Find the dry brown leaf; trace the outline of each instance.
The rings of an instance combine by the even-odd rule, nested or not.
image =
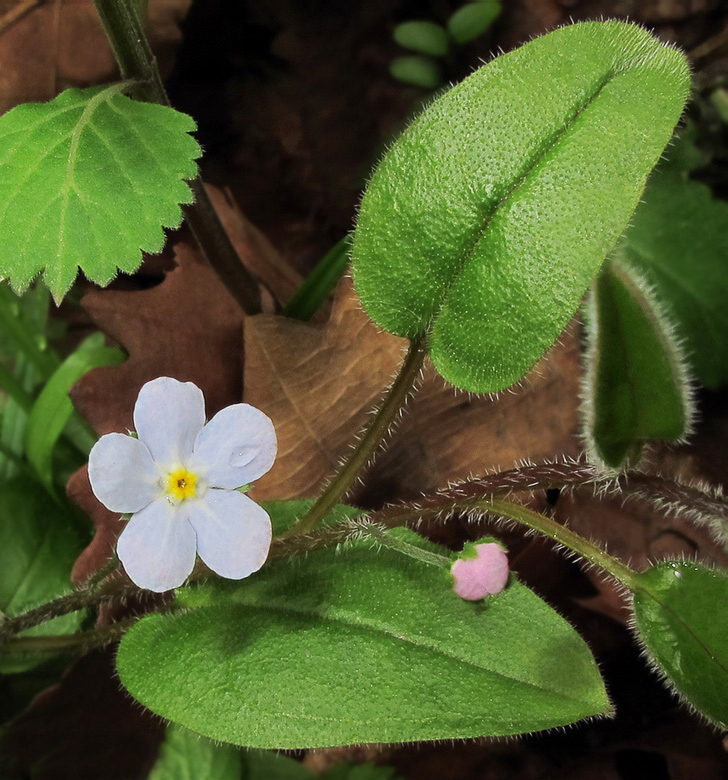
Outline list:
[[[152,289],[137,291],[94,290],[83,298],[83,305],[97,326],[126,349],[130,356],[123,365],[96,369],[83,377],[73,388],[72,399],[77,409],[99,434],[132,429],[132,410],[139,390],[144,383],[158,376],[172,376],[184,381],[192,381],[204,390],[210,414],[241,399],[242,387],[240,377],[242,366],[241,333],[243,317],[237,305],[212,270],[200,257],[198,251],[186,242],[176,246],[177,267],[170,271],[163,282]]]
[[[0,33],[0,114],[23,102],[50,100],[61,91],[70,87],[84,87],[102,83],[116,77],[116,64],[93,4],[93,0],[49,0],[38,5]],[[150,43],[158,58],[163,71],[169,71],[181,39],[180,24],[187,13],[192,0],[150,0],[148,28]]]
[[[205,185],[208,193],[224,227],[246,267],[275,297],[279,303],[285,304],[299,288],[303,280],[302,276],[275,250],[263,233],[244,216],[228,191],[224,191],[211,185]]]
[[[279,438],[279,457],[272,471],[256,483],[256,497],[270,499],[314,496],[345,454],[392,379],[403,357],[406,341],[380,331],[363,311],[348,278],[339,285],[329,323],[320,327],[266,314],[247,319],[245,330],[245,400],[262,409],[273,419]],[[424,381],[386,452],[376,462],[365,482],[378,487],[380,499],[407,499],[459,479],[481,474],[496,467],[508,468],[521,458],[539,460],[577,452],[578,343],[570,331],[520,387],[495,398],[469,396],[447,386],[429,366]]]

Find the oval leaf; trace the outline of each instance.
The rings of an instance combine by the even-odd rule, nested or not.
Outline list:
[[[646,441],[677,441],[688,433],[693,416],[692,400],[683,356],[671,324],[662,311],[654,295],[644,281],[623,263],[610,258],[595,281],[589,303],[586,330],[589,344],[588,363],[583,399],[586,408],[588,448],[593,459],[615,469],[635,464],[639,457]]]
[[[164,243],[164,227],[178,227],[182,218],[180,205],[192,202],[191,190],[184,180],[196,177],[200,145],[188,134],[196,128],[193,119],[168,107],[131,100],[120,93],[125,84],[66,91],[48,103],[19,105],[0,118],[0,275],[8,278],[15,289],[22,292],[40,271],[57,302],[73,283],[79,267],[90,280],[105,286],[119,271],[134,272],[141,263],[141,252],[159,253]]]
[[[635,627],[658,671],[664,674],[677,692],[702,714],[718,726],[728,729],[728,575],[693,562],[681,561],[664,561],[639,575],[640,585],[634,591]]]
[[[390,65],[390,74],[399,81],[426,89],[434,89],[440,85],[443,79],[441,69],[437,62],[426,56],[414,55],[412,56],[403,56],[395,58]]]
[[[438,24],[428,21],[410,21],[399,24],[394,30],[393,36],[395,41],[402,47],[415,51],[435,56],[441,56],[447,53],[449,46],[449,40],[446,30]]]
[[[341,550],[325,550],[265,569],[244,584],[221,584],[205,588],[208,605],[179,614],[147,616],[124,636],[116,660],[121,680],[133,696],[157,714],[213,738],[258,748],[308,748],[368,742],[397,742],[513,734],[563,725],[611,709],[599,672],[587,646],[569,624],[527,588],[515,582],[485,607],[456,597],[449,572],[386,549],[376,552],[361,545]]]
[[[501,6],[499,0],[477,0],[465,4],[452,14],[447,23],[448,29],[454,41],[459,44],[464,44],[475,39],[487,31],[499,16],[501,12]]]
[[[639,27],[620,22],[593,22],[559,29],[491,62],[433,103],[386,154],[363,199],[353,245],[353,276],[365,310],[384,329],[412,339],[431,331],[429,350],[437,370],[453,385],[476,392],[495,392],[517,382],[551,346],[575,312],[593,276],[627,224],[644,187],[645,180],[670,137],[690,88],[686,59]]]

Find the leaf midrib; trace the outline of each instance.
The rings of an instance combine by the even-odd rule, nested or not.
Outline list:
[[[226,605],[216,605],[223,608],[236,607],[258,610],[262,612],[270,611],[285,614],[303,615],[322,621],[328,621],[342,625],[348,628],[381,635],[390,640],[394,640],[429,651],[448,659],[505,680],[510,684],[516,683],[525,687],[534,689],[557,697],[568,702],[576,702],[582,705],[589,704],[583,698],[570,696],[561,691],[556,691],[529,681],[525,681],[496,670],[487,668],[462,657],[447,652],[439,647],[419,642],[409,634],[404,637],[388,630],[383,626],[378,626],[371,623],[356,623],[346,620],[343,615],[337,616],[329,613],[323,614],[312,609],[274,604],[251,604],[241,601],[237,601],[232,604]]]
[[[59,240],[56,255],[56,260],[61,262],[64,245],[66,217],[71,193],[76,193],[74,182],[74,176],[76,164],[76,159],[81,136],[87,125],[91,123],[93,114],[100,104],[107,102],[115,96],[128,88],[128,84],[123,83],[112,85],[100,91],[92,97],[83,110],[70,136],[71,140],[66,168],[66,175],[61,192],[61,207],[59,231]]]
[[[488,228],[501,209],[515,196],[537,166],[541,164],[556,145],[567,136],[580,116],[594,103],[607,85],[619,76],[621,72],[610,69],[601,79],[593,93],[579,103],[567,121],[533,157],[526,165],[522,173],[516,177],[514,182],[504,195],[483,216],[482,226],[475,231],[475,235],[470,245],[463,254],[463,258],[442,291],[439,304],[423,332],[430,332],[435,322],[439,317],[452,289],[472,259],[475,250],[485,235]]]

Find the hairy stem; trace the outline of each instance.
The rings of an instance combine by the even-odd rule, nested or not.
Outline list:
[[[283,538],[299,534],[305,534],[314,529],[348,492],[383,441],[413,388],[422,367],[426,351],[424,336],[411,343],[408,353],[395,380],[380,407],[350,456],[314,505],[304,517],[283,535]]]
[[[169,106],[170,102],[164,87],[155,58],[150,49],[134,0],[93,0],[112,48],[123,78],[136,82],[130,91],[137,99]],[[255,314],[261,311],[260,291],[255,280],[245,267],[223,227],[198,175],[191,185],[196,202],[184,208],[188,223],[202,252],[229,292],[246,314]]]
[[[477,498],[444,499],[439,506],[432,502],[426,507],[392,506],[368,516],[340,523],[308,534],[274,540],[271,552],[272,558],[281,558],[359,539],[375,539],[381,542],[386,530],[407,525],[415,527],[423,520],[428,519],[445,522],[454,512],[483,514],[487,513],[511,520],[543,535],[574,552],[581,558],[598,567],[632,590],[637,586],[638,573],[607,553],[598,546],[567,528],[553,519],[532,510],[520,504],[499,498],[481,496]],[[387,546],[397,549],[398,539],[388,541]],[[427,563],[439,563],[434,558]]]
[[[605,571],[631,590],[636,589],[638,573],[607,553],[595,544],[572,531],[555,520],[519,504],[501,499],[495,499],[491,501],[478,502],[479,506],[470,508],[480,508],[515,521],[547,537],[569,549],[590,563]]]
[[[141,618],[133,617],[109,625],[70,635],[59,635],[16,638],[0,645],[0,654],[21,654],[79,652],[86,652],[94,648],[104,646],[117,640],[136,622]]]
[[[66,595],[41,605],[17,616],[0,621],[0,643],[5,642],[20,632],[64,615],[104,603],[125,598],[141,591],[135,586],[122,580],[103,583],[100,587],[81,590]]]

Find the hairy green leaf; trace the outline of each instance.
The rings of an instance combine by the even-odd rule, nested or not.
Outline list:
[[[728,298],[728,276],[724,270],[728,253],[728,203],[714,199],[707,186],[689,179],[686,173],[673,166],[660,166],[649,180],[645,195],[621,244],[621,250],[630,263],[644,274],[673,318],[678,332],[684,338],[689,360],[699,380],[708,387],[715,388],[728,381],[728,307],[724,304]]]
[[[412,125],[384,157],[363,198],[352,253],[354,281],[366,311],[382,328],[410,339],[429,333],[429,351],[436,368],[451,384],[476,392],[496,392],[520,380],[553,343],[574,314],[589,283],[626,226],[642,192],[646,178],[669,139],[689,91],[689,71],[683,55],[659,42],[642,28],[620,22],[592,22],[559,29],[489,63],[433,103]]]
[[[242,758],[238,749],[229,745],[217,745],[210,741],[172,723],[167,730],[158,758],[147,780],[241,780],[243,767]]]
[[[671,326],[646,283],[628,267],[613,257],[606,263],[594,283],[587,311],[586,330],[589,344],[587,369],[583,398],[587,414],[587,437],[593,458],[611,468],[619,468],[636,462],[645,442],[655,440],[674,441],[686,436],[693,416],[692,401],[682,355]]]
[[[717,726],[728,730],[728,574],[689,561],[663,561],[639,575],[639,584],[634,593],[635,628],[657,670],[665,675],[669,684],[692,706]]]
[[[0,485],[0,611],[11,617],[70,591],[70,575],[73,564],[87,543],[89,538],[80,530],[76,517],[63,507],[58,505],[40,484],[31,479],[19,477]],[[67,634],[76,632],[84,615],[78,612],[57,618],[25,632],[20,636]],[[0,654],[0,672],[11,673],[31,668],[44,659],[40,656],[24,657]]]
[[[93,334],[84,341],[60,366],[46,384],[36,400],[28,418],[25,434],[25,446],[27,457],[34,467],[39,478],[50,492],[54,491],[52,460],[54,448],[74,410],[68,395],[69,388],[82,376],[93,368],[105,365],[113,365],[122,362],[124,355],[120,349],[106,346],[103,334]]]
[[[386,549],[377,552],[364,542],[337,550],[322,550],[293,561],[268,566],[244,583],[222,583],[199,588],[206,596],[192,596],[198,607],[191,609],[185,593],[179,594],[184,613],[146,616],[125,635],[116,658],[120,679],[133,696],[155,713],[213,738],[258,748],[305,748],[369,742],[397,742],[514,734],[558,726],[611,710],[595,661],[577,632],[531,591],[516,581],[485,607],[456,597],[449,572]]]
[[[447,53],[449,46],[449,40],[446,30],[438,24],[428,21],[408,21],[396,26],[393,33],[394,40],[402,47],[415,51],[435,56],[441,56]]]
[[[447,24],[448,30],[454,41],[459,44],[463,44],[472,41],[487,31],[499,16],[501,12],[501,5],[499,0],[476,0],[472,2],[467,2],[451,15]]]
[[[80,268],[89,279],[105,286],[119,271],[133,272],[141,264],[141,252],[159,252],[164,244],[164,227],[178,227],[182,217],[180,204],[192,202],[191,190],[184,180],[195,177],[200,147],[189,134],[196,127],[191,117],[164,106],[134,101],[121,94],[125,84],[68,90],[46,104],[22,104],[0,118],[0,275],[8,278],[15,289],[23,291],[40,271],[57,302],[66,294]]]

